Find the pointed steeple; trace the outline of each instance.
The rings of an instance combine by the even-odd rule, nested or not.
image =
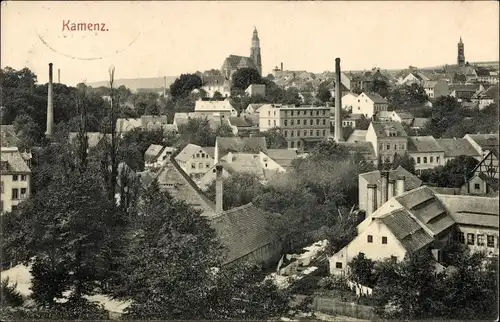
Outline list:
[[[252,40],[259,40],[258,33],[258,32],[255,26],[254,27],[253,36]]]
[[[462,44],[463,44],[461,36],[460,35],[460,39],[459,43]]]

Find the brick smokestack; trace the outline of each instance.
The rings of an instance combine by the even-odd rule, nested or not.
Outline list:
[[[168,77],[164,76],[164,94],[163,92],[164,97],[166,97],[167,83],[167,78]]]
[[[389,172],[387,171],[382,171],[381,174],[381,205],[385,204],[386,201],[387,203],[388,191],[388,182]]]
[[[375,184],[368,184],[367,186],[368,198],[366,214],[366,217],[370,216],[371,214],[377,210],[377,185]]]
[[[283,73],[283,62],[281,62],[281,70]]]
[[[335,116],[334,131],[334,138],[336,142],[344,142],[342,130],[341,110],[342,106],[341,90],[341,75],[340,58],[335,58],[335,67],[336,71],[335,78],[335,108],[334,112]]]
[[[395,180],[391,179],[389,180],[388,181],[388,197],[387,195],[388,200],[392,198],[394,196],[395,188]]]
[[[405,176],[399,176],[397,177],[396,188],[396,196],[398,196],[404,193],[405,189]]]
[[[58,69],[58,84],[60,84],[60,69]]]
[[[53,64],[49,62],[49,74],[48,91],[47,112],[47,126],[45,134],[47,136],[51,136],[53,132],[53,79]]]
[[[222,213],[223,211],[223,167],[220,165],[216,165],[216,214]]]

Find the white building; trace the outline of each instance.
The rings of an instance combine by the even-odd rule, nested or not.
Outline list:
[[[388,105],[387,100],[383,98],[379,95],[375,93],[368,93],[362,92],[357,98],[354,103],[352,107],[352,114],[361,114],[368,118],[372,118],[374,114],[375,114],[381,111],[387,111]],[[348,99],[349,103],[352,99]],[[345,96],[350,95],[349,93]],[[342,99],[344,100],[345,95]]]
[[[145,153],[144,157],[145,163],[145,169],[152,169],[159,168],[163,164],[165,160],[171,156],[175,149],[172,147],[167,147],[160,145],[156,145],[154,144],[149,146]]]
[[[28,166],[29,162],[30,154],[22,153],[19,151],[17,147],[1,147],[1,158],[0,165],[1,175],[0,192],[1,196],[0,207],[0,214],[12,211],[20,203],[30,197],[31,191],[31,183],[32,173],[30,167]]]
[[[445,157],[444,153],[445,149],[441,146],[439,144],[433,136],[414,136],[412,137],[408,137],[408,152],[409,156],[415,160],[415,169],[418,171],[427,169],[431,169],[436,167],[445,165]]]
[[[175,159],[184,172],[192,178],[198,178],[205,174],[214,164],[214,160],[213,156],[209,153],[207,149],[197,145],[193,144],[188,144],[175,158]]]
[[[220,101],[199,100],[195,102],[195,115],[198,117],[216,117],[220,116],[222,118],[236,117],[238,114],[237,110],[232,106],[228,99]]]

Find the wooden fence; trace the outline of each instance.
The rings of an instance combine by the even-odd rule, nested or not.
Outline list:
[[[373,307],[364,305],[357,304],[352,302],[344,302],[334,298],[321,296],[316,296],[314,300],[314,310],[325,313],[331,313],[360,319],[364,319],[372,321],[378,319],[374,312]]]

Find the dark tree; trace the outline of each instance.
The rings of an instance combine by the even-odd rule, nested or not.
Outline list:
[[[266,139],[266,144],[268,149],[276,149],[287,148],[287,143],[286,139],[283,135],[281,129],[277,127],[274,127],[265,132],[261,132],[261,135],[265,137]]]
[[[232,77],[232,88],[237,89],[244,91],[248,88],[249,85],[254,84],[263,84],[263,81],[257,70],[250,68],[241,68],[234,73]]]
[[[201,88],[202,84],[202,81],[199,75],[193,74],[181,74],[179,78],[178,77],[170,87],[170,92],[174,100],[185,98],[195,89]]]
[[[327,85],[323,83],[319,85],[317,94],[317,98],[323,103],[330,102],[332,97],[330,90],[325,86]]]

